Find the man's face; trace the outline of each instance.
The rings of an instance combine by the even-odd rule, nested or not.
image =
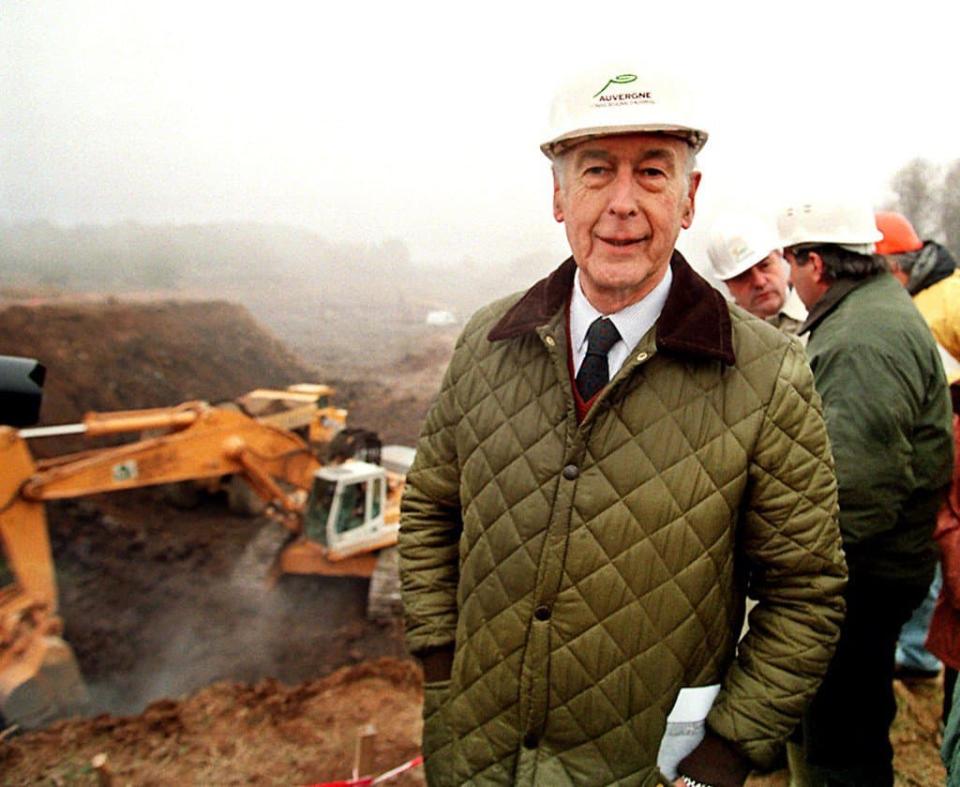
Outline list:
[[[700,176],[696,171],[688,178],[685,170],[689,149],[684,141],[672,137],[650,134],[630,134],[589,140],[568,151],[558,163],[559,173],[554,185],[554,217],[564,223],[569,244],[580,271],[581,285],[589,301],[602,312],[611,313],[641,299],[662,280],[681,228],[688,228],[692,224],[695,198]]]
[[[800,299],[809,310],[823,294],[817,268],[811,255],[801,255],[805,263],[800,264],[797,256],[792,249],[784,249],[784,254],[790,266],[790,281]]]
[[[768,256],[739,275],[725,282],[738,305],[761,319],[776,315],[782,307],[786,297],[787,285],[787,267],[778,251],[773,251]]]

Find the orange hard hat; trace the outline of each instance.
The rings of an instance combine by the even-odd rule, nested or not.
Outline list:
[[[922,248],[923,244],[908,219],[898,212],[876,212],[875,219],[877,227],[884,236],[876,245],[876,253],[883,255],[904,253],[918,250]]]

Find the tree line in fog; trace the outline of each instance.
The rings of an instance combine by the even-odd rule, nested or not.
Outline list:
[[[413,265],[407,244],[398,238],[369,243],[332,243],[313,231],[291,226],[243,223],[189,225],[125,223],[107,226],[95,225],[64,227],[47,222],[0,224],[0,298],[77,292],[121,295],[137,291],[158,291],[165,294],[235,299],[248,305],[290,298],[309,299],[320,307],[361,303],[383,303],[405,298],[436,308],[451,309],[462,319],[488,300],[525,287],[548,272],[557,261],[549,252],[524,255],[508,260],[466,257],[429,266]]]
[[[939,165],[923,158],[916,158],[906,164],[894,176],[890,185],[896,197],[887,207],[902,213],[910,220],[920,237],[925,240],[935,240],[947,247],[956,259],[960,259],[960,159],[945,165]]]
[[[90,225],[64,228],[44,221],[0,225],[0,279],[8,286],[40,286],[52,289],[115,292],[133,289],[175,289],[224,281],[241,284],[267,276],[333,276],[360,279],[383,271],[383,262],[388,259],[390,270],[401,274],[410,268],[410,255],[405,242],[393,238],[374,244],[331,243],[315,233],[299,228],[260,224],[148,225],[131,222],[108,226]]]

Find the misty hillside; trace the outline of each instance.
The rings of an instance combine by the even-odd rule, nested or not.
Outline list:
[[[320,312],[374,302],[403,318],[420,321],[427,309],[450,309],[462,319],[486,301],[524,287],[544,275],[558,262],[545,255],[480,263],[467,256],[442,268],[430,269],[413,264],[406,243],[395,238],[368,244],[335,243],[312,231],[289,226],[249,223],[147,225],[133,222],[104,226],[61,227],[47,222],[0,224],[0,274],[7,297],[18,292],[88,292],[116,294],[158,290],[187,297],[216,295],[241,301],[269,323],[283,317],[269,312],[276,291],[299,292],[313,300]]]

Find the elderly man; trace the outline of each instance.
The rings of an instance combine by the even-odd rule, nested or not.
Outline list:
[[[524,294],[510,296],[477,312],[457,343],[438,398],[426,418],[404,497],[399,544],[409,648],[422,662],[426,679],[423,746],[430,784],[654,785],[668,780],[656,764],[667,717],[701,719],[709,709],[704,740],[680,763],[678,784],[740,785],[751,766],[768,767],[818,685],[831,656],[842,613],[845,572],[837,527],[832,462],[813,382],[799,345],[732,307],[673,250],[679,231],[691,225],[700,177],[694,158],[707,136],[683,108],[685,93],[643,71],[603,73],[569,86],[555,103],[553,132],[541,148],[554,163],[553,214],[564,226],[573,256]],[[737,650],[746,593],[758,598],[747,635]]]
[[[814,784],[881,786],[894,784],[889,729],[897,710],[892,690],[895,645],[900,628],[927,592],[937,557],[932,535],[938,508],[951,477],[952,447],[950,401],[936,345],[921,315],[873,248],[880,236],[870,207],[826,199],[799,203],[781,213],[779,224],[794,286],[810,312],[802,330],[811,332],[807,349],[824,410],[836,463],[840,502],[840,524],[850,576],[845,594],[847,610],[836,654],[824,682],[807,712],[803,728],[806,759]]]
[[[707,251],[714,276],[725,284],[737,305],[759,318],[765,320],[786,333],[795,335],[806,318],[806,310],[793,289],[788,287],[788,267],[781,255],[776,234],[773,229],[754,217],[742,214],[730,214],[714,221]]]

